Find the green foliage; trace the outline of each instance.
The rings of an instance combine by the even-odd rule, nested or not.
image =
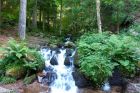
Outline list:
[[[44,65],[44,60],[40,53],[35,50],[31,49],[28,48],[25,42],[21,41],[22,42],[18,42],[14,40],[10,40],[8,43],[8,45],[5,49],[4,57],[3,58],[0,62],[0,70],[2,70],[8,75],[16,77],[25,75],[25,72],[27,75],[27,72],[31,71],[29,70],[39,71],[37,70],[42,70]],[[21,74],[23,75],[20,75]]]
[[[22,78],[24,76],[25,76],[26,73],[24,72],[26,71],[24,67],[22,65],[14,64],[7,64],[6,68],[5,72],[6,70],[5,75],[6,76],[8,76],[13,77],[17,79]]]
[[[99,86],[104,83],[104,81],[108,79],[108,77],[112,75],[112,71],[115,65],[116,64],[111,63],[109,59],[106,59],[108,58],[100,55],[93,55],[85,57],[80,60],[81,62],[80,66],[81,64],[80,70],[88,77],[94,82],[95,86],[101,87]]]
[[[4,77],[0,77],[0,84],[6,84],[15,83],[16,81],[16,79],[14,78],[8,77],[2,76]]]
[[[81,37],[78,41],[78,50],[80,57],[80,68],[83,73],[90,78],[91,78],[96,85],[101,85],[103,82],[105,80],[110,76],[113,70],[114,66],[119,66],[120,69],[123,75],[128,76],[130,76],[135,73],[136,66],[139,60],[139,57],[137,53],[136,52],[137,47],[138,49],[138,44],[134,39],[133,37],[127,35],[121,34],[123,35],[112,35],[106,32],[104,33],[87,33],[82,36]],[[99,76],[102,75],[102,77]]]
[[[25,85],[30,84],[36,79],[36,75],[35,74],[28,77],[25,77],[23,81]]]

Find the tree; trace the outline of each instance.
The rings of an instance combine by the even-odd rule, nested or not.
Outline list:
[[[60,0],[60,36],[62,32],[62,7],[63,9],[62,2],[63,4],[62,0]]]
[[[102,31],[102,26],[100,13],[100,0],[96,0],[96,6],[97,16],[97,20],[98,30],[100,34]]]
[[[0,1],[0,31],[1,29],[1,0]]]
[[[19,21],[19,36],[21,40],[24,40],[25,39],[26,31],[26,12],[27,0],[20,0],[20,8]]]
[[[37,28],[37,0],[34,0],[33,12],[32,19],[33,17],[32,22],[32,26],[33,30],[36,30]]]

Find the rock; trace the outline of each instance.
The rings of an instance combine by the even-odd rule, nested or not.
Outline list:
[[[75,68],[80,68],[79,56],[78,55],[77,50],[74,56],[74,64]]]
[[[140,93],[140,84],[130,83],[127,85],[126,92],[127,93]]]
[[[109,84],[112,86],[122,86],[122,83],[123,79],[121,74],[118,68],[115,68],[113,74],[111,75],[113,76],[109,78]]]
[[[23,91],[25,91],[22,93],[38,93],[42,92],[47,93],[48,89],[49,90],[48,86],[43,86],[36,82],[34,82],[34,83],[23,87]]]
[[[67,34],[64,38],[63,42],[64,40],[64,42],[71,41],[72,41],[72,35],[71,34]]]
[[[77,93],[106,93],[98,89],[94,90],[95,89],[85,88],[81,88],[83,89],[78,89]],[[112,93],[112,92],[111,91],[111,93]],[[114,93],[114,92],[113,91],[113,93]]]
[[[28,76],[30,77],[25,77],[23,81],[25,85],[26,84],[30,84],[35,81],[36,77],[35,73],[34,75]]]
[[[52,72],[53,71],[53,67],[51,66],[47,66],[47,68],[46,66],[44,70],[47,72],[45,73],[49,72]]]
[[[51,65],[58,65],[57,58],[56,60],[55,56],[53,56],[50,61]]]
[[[68,48],[66,50],[66,56],[72,56],[72,50]]]
[[[57,44],[57,48],[63,48],[64,45],[59,43]]]
[[[72,73],[72,74],[75,81],[75,85],[79,88],[84,88],[91,87],[92,86],[91,81],[86,78],[85,77],[84,75],[77,71],[75,72]]]
[[[75,48],[76,46],[73,42],[69,41],[67,41],[67,43],[66,41],[64,45],[65,47],[66,48]]]
[[[70,61],[70,57],[66,57],[64,61],[64,65],[67,66],[71,66],[72,64]]]
[[[6,69],[6,74],[4,75],[9,76],[16,78],[17,79],[22,78],[25,74],[25,69],[23,67],[16,65],[18,66],[12,66]]]
[[[118,86],[122,88],[122,92],[126,89],[127,83],[127,82],[122,76],[118,68],[116,67],[114,70],[113,75],[112,73],[112,77],[109,78],[109,84],[112,86]]]
[[[0,87],[0,93],[16,93],[12,90],[6,89],[2,87]]]
[[[45,77],[42,78],[42,84],[46,85],[50,85],[53,81],[54,82],[55,79],[57,79],[57,74],[56,73],[52,71],[53,72],[47,72]]]

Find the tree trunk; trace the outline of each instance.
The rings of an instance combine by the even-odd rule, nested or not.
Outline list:
[[[41,25],[42,14],[41,7],[40,5],[39,14],[39,22]]]
[[[116,31],[117,29],[117,33],[119,33],[120,28],[119,15],[119,9],[117,9],[117,15],[116,13],[117,18],[116,16],[117,21],[117,25],[115,26],[117,26]]]
[[[42,28],[44,32],[45,30],[45,20],[46,22],[45,18],[45,14],[43,10],[43,16],[42,21],[43,19]]]
[[[20,0],[20,8],[19,21],[19,36],[21,40],[24,40],[25,39],[26,31],[26,12],[27,0]]]
[[[102,33],[102,26],[100,13],[100,0],[96,0],[96,7],[97,17],[97,21],[98,29],[99,33]]]
[[[2,8],[2,1],[0,0],[0,32],[1,30],[1,25],[2,21],[1,16],[2,10],[1,12]]]
[[[62,4],[62,0],[61,0],[61,4],[59,5],[61,5],[60,10],[60,36],[62,33],[62,6],[63,8]]]
[[[35,0],[35,3],[33,7],[33,15],[32,26],[33,30],[36,30],[37,28],[37,0]]]

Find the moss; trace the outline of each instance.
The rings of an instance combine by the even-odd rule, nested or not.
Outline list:
[[[5,77],[0,77],[0,84],[6,84],[15,83],[16,81],[16,79],[11,77],[9,77],[3,76]]]
[[[18,65],[9,65],[8,67],[7,65],[6,72],[6,76],[7,76],[15,77],[16,79],[23,78],[21,77],[25,76],[25,70],[22,66]]]
[[[30,84],[36,79],[36,75],[35,74],[28,77],[25,77],[23,81],[25,85]]]

